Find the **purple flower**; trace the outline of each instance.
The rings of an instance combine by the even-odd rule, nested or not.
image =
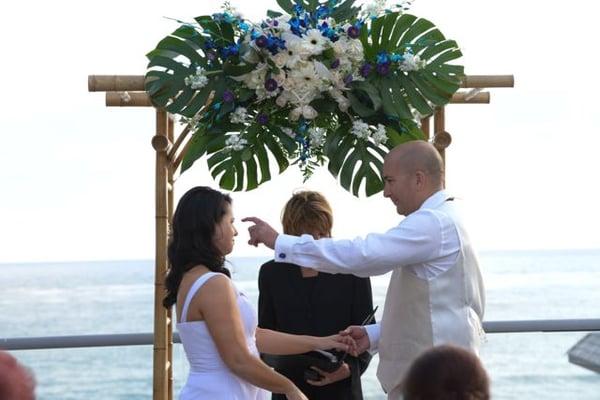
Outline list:
[[[278,85],[275,79],[271,78],[270,78],[266,80],[264,86],[267,91],[271,92],[277,89]]]
[[[264,125],[268,124],[269,120],[269,118],[267,114],[261,113],[257,116],[257,122],[262,125]]]
[[[334,69],[338,68],[340,64],[340,60],[339,59],[335,59],[331,64],[330,66],[333,70]]]
[[[366,63],[360,68],[360,72],[361,76],[366,78],[369,75],[372,70],[372,66],[370,63]]]
[[[347,34],[350,38],[355,39],[357,39],[360,35],[360,31],[358,27],[354,26],[350,26],[347,30]]]
[[[234,101],[235,100],[235,96],[233,92],[229,90],[225,90],[223,93],[222,97],[224,102],[229,103]]]
[[[213,61],[217,58],[215,53],[211,51],[208,51],[206,55],[209,61]]]
[[[343,80],[346,85],[348,85],[353,81],[353,77],[352,74],[348,74]]]
[[[378,74],[383,76],[387,75],[390,71],[390,63],[388,62],[389,63],[379,64],[377,65],[376,70]]]
[[[260,35],[255,41],[256,45],[260,48],[263,48],[267,46],[268,42],[267,38],[263,35]]]

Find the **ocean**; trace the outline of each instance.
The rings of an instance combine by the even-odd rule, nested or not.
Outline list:
[[[19,264],[0,264],[0,337],[21,337],[146,332],[153,330],[153,261],[91,262]],[[564,318],[600,318],[600,250],[575,250],[571,251],[536,251],[486,252],[479,254],[488,296],[485,320],[559,319]],[[488,334],[482,349],[482,359],[491,378],[493,399],[600,399],[600,375],[568,363],[567,352],[586,332],[570,333],[538,333]],[[120,399],[134,400],[152,398],[152,346],[130,346],[96,348],[17,351],[11,352],[22,362],[32,369],[36,377],[38,400]],[[256,303],[258,295],[257,280],[258,268],[267,258],[232,258],[230,262],[234,281]],[[376,356],[363,376],[365,399],[385,399],[375,376],[378,361]],[[187,365],[181,345],[176,345],[174,352],[175,390],[179,389],[186,379]],[[381,316],[389,275],[372,278],[374,304],[380,306],[377,317]]]

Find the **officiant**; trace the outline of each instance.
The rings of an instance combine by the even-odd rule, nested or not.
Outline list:
[[[424,351],[439,344],[453,344],[477,353],[483,336],[484,289],[476,255],[459,213],[455,198],[444,190],[443,160],[433,145],[424,141],[412,141],[396,146],[386,155],[383,166],[384,196],[392,200],[398,214],[406,216],[399,224],[385,233],[372,233],[363,238],[343,240],[279,234],[265,222],[255,217],[243,219],[254,223],[249,229],[251,245],[263,244],[275,250],[275,261],[292,263],[331,273],[350,273],[360,276],[371,276],[393,271],[388,288],[381,324],[366,327],[352,326],[345,331],[358,341],[360,350],[378,350],[380,359],[377,376],[389,399],[396,400],[401,397],[402,383],[408,367]]]
[[[270,261],[261,266],[259,276],[259,327],[293,334],[310,335],[324,335],[335,334],[349,326],[361,324],[372,311],[372,292],[369,278],[361,278],[348,274],[331,274],[289,263],[278,263]],[[371,358],[369,352],[365,351],[357,357],[336,354],[337,360],[333,362],[314,358],[314,354],[283,356],[273,356],[263,355],[263,360],[275,367],[277,371],[292,380],[310,400],[362,400],[361,375],[366,369]],[[313,238],[330,237],[333,223],[333,214],[329,203],[322,194],[312,191],[301,191],[294,194],[285,205],[282,215],[283,230],[285,234],[294,235],[310,234]],[[273,393],[272,400],[284,400],[285,396]]]

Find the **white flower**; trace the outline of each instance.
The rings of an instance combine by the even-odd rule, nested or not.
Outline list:
[[[247,109],[243,107],[237,107],[234,111],[234,112],[230,114],[230,122],[234,124],[242,123],[246,123],[249,121],[249,117],[247,114]]]
[[[315,87],[320,85],[320,80],[319,76],[316,71],[314,63],[304,63],[304,65],[291,71],[290,75],[295,84],[299,85],[301,88],[302,86],[309,87]]]
[[[317,55],[322,53],[325,49],[326,44],[329,42],[329,38],[324,37],[318,29],[309,29],[305,35],[302,39],[302,46],[306,51],[312,55]]]
[[[184,117],[182,116],[179,121],[181,125],[189,125],[189,126],[191,130],[195,130],[202,116],[201,113],[197,113],[191,118]]]
[[[322,146],[325,142],[325,136],[326,130],[323,128],[316,127],[318,128],[310,128],[308,132],[311,144],[311,146],[316,148]]]
[[[271,58],[275,64],[278,68],[283,68],[288,62],[290,58],[290,56],[287,51],[284,50],[271,57]]]
[[[282,132],[288,136],[293,139],[295,139],[296,135],[294,131],[292,129],[287,127],[283,127],[282,129],[281,127]]]
[[[315,60],[316,61],[313,61],[315,71],[319,77],[325,80],[331,81],[332,79],[332,75],[330,71],[324,64],[320,62]]]
[[[373,18],[377,17],[387,8],[386,6],[387,0],[374,0],[373,2],[368,4],[364,5],[361,11],[363,18]]]
[[[301,106],[297,107],[290,112],[290,119],[295,121],[299,119],[300,116],[303,116],[303,118],[308,119],[313,119],[317,117],[318,113],[312,106],[306,105],[305,106]]]
[[[338,106],[342,112],[346,112],[349,108],[350,104],[349,100],[344,96],[340,90],[334,88],[329,90],[329,93],[332,98],[338,103]]]
[[[200,66],[196,68],[196,73],[188,76],[184,79],[184,83],[188,86],[191,86],[192,89],[199,89],[203,87],[208,83],[208,79],[205,75],[205,69]]]
[[[426,62],[421,60],[419,56],[412,53],[413,52],[406,51],[403,55],[403,60],[400,65],[400,69],[406,72],[411,71],[415,71],[423,68],[426,66]]]
[[[360,139],[364,139],[365,140],[369,138],[370,134],[370,129],[368,124],[363,121],[363,120],[360,119],[358,120],[353,121],[353,125],[351,129],[351,133]]]
[[[356,39],[352,39],[345,36],[340,36],[340,38],[334,43],[332,45],[334,52],[339,59],[340,57],[340,62],[342,62],[342,58],[355,63],[361,63],[364,59],[364,52],[361,40]]]
[[[278,106],[282,108],[285,107],[289,100],[289,92],[284,90],[281,93],[277,98],[275,101]]]
[[[286,67],[291,69],[295,68],[297,63],[301,61],[306,60],[311,54],[310,49],[303,46],[304,41],[297,36],[291,33],[283,33],[281,37],[285,42],[286,50],[283,51],[287,53],[288,57],[286,63]]]
[[[386,132],[385,126],[381,124],[378,124],[377,127],[376,131],[372,134],[372,138],[376,146],[378,146],[387,142],[388,138]]]
[[[227,138],[225,143],[228,147],[230,150],[239,151],[244,149],[244,148],[247,144],[248,143],[246,139],[240,138],[240,134],[232,134]]]

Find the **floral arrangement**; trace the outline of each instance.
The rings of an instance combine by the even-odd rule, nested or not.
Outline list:
[[[251,190],[270,179],[273,160],[281,173],[291,164],[299,164],[305,178],[309,177],[317,166],[327,164],[329,171],[340,180],[341,185],[357,196],[363,187],[367,197],[383,189],[381,174],[383,158],[390,148],[404,141],[422,138],[420,120],[448,102],[463,80],[463,66],[448,64],[462,55],[455,41],[449,40],[429,21],[406,13],[406,3],[386,9],[385,0],[379,0],[359,8],[353,0],[276,0],[284,13],[269,11],[265,20],[257,24],[246,20],[226,2],[221,13],[196,18],[194,23],[179,22],[180,27],[162,40],[147,56],[149,61],[145,87],[155,105],[181,117],[194,133],[182,163],[182,172],[205,154],[212,175],[226,190]]]

